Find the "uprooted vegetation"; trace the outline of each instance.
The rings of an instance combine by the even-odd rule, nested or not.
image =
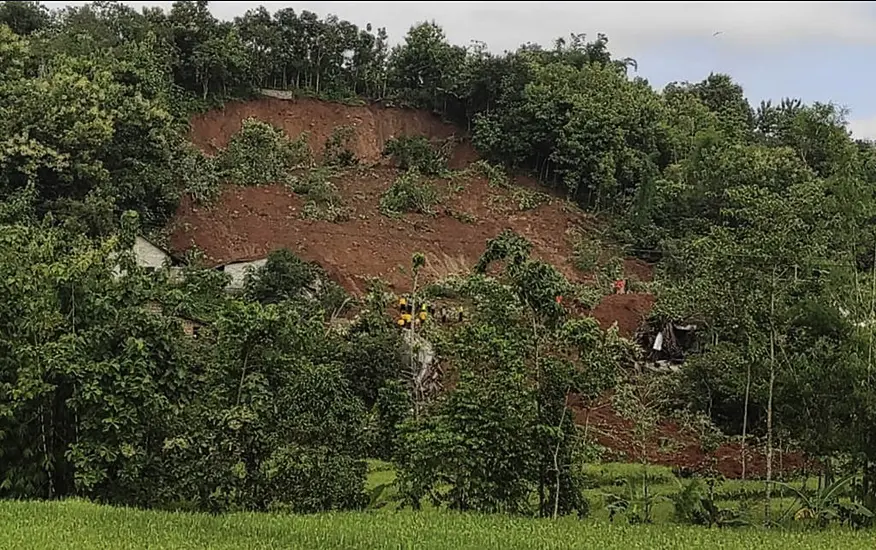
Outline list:
[[[406,212],[410,212],[430,215],[434,212],[433,207],[438,201],[438,193],[434,186],[415,169],[411,169],[398,176],[389,188],[381,195],[379,204],[380,212],[386,216],[395,217],[399,216]]]
[[[307,198],[301,216],[307,219],[320,220],[331,222],[342,222],[350,219],[350,209],[346,206],[336,187],[329,179],[334,175],[332,168],[317,167],[290,178],[290,187],[297,194],[303,195]]]
[[[406,171],[415,170],[424,175],[440,177],[448,174],[447,164],[450,152],[454,144],[452,140],[444,140],[440,145],[435,145],[425,136],[402,136],[396,138],[392,138],[387,141],[384,147],[383,155],[392,159],[399,169]]]

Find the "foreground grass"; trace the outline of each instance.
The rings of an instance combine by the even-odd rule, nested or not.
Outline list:
[[[876,546],[874,532],[837,530],[810,533],[754,530],[717,530],[674,525],[632,526],[567,518],[556,521],[444,513],[440,512],[352,513],[297,516],[262,514],[231,514],[223,516],[142,511],[101,506],[75,500],[62,502],[0,502],[0,548],[31,549],[243,549],[453,549],[487,550],[492,549],[745,549],[870,549]]]

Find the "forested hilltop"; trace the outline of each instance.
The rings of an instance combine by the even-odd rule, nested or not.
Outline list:
[[[793,504],[797,519],[870,525],[876,505],[876,357],[876,145],[851,138],[842,107],[787,98],[753,107],[730,76],[713,73],[697,83],[674,83],[659,91],[637,75],[636,61],[612,57],[607,38],[578,35],[501,54],[450,44],[437,24],[417,22],[394,48],[385,32],[305,11],[253,9],[232,21],[217,21],[203,0],[138,11],[113,1],[50,12],[35,2],[0,2],[0,498],[84,497],[107,503],[172,509],[322,511],[393,505],[554,516],[604,509],[633,521],[651,521],[654,503],[645,474],[603,502],[594,502],[592,465],[608,459],[679,464],[670,434],[687,434],[707,460],[671,499],[677,519],[712,525],[742,521],[782,518],[770,505],[791,463],[821,477],[815,493]],[[173,270],[138,267],[132,248],[137,237],[190,239],[183,227],[198,210],[224,216],[216,201],[232,194],[269,193],[276,221],[300,215],[313,229],[358,246],[365,237],[405,258],[393,282],[375,277],[358,293],[329,266],[303,260],[299,234],[277,236],[265,265],[248,274],[241,293],[224,291],[230,277],[191,249]],[[239,120],[221,144],[196,135],[196,122],[216,112],[244,112],[267,93],[324,109],[325,119],[370,118],[382,141],[363,145],[362,126],[296,120],[297,136],[256,117]],[[627,299],[648,304],[639,331],[607,329],[595,320],[600,304]],[[437,265],[432,249],[406,249],[417,238],[460,242],[479,253],[472,265]],[[699,480],[721,476],[764,480],[728,504]],[[437,304],[452,314],[441,320],[432,308],[414,328],[397,315],[400,297],[412,305]],[[607,443],[619,436],[599,423],[606,403],[623,419],[624,457]],[[392,465],[393,483],[365,486],[375,458]],[[645,262],[648,271],[617,294],[616,283]],[[651,369],[657,351],[672,353],[673,368]]]

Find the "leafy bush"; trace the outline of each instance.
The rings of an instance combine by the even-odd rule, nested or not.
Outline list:
[[[394,183],[380,196],[379,209],[382,214],[391,217],[396,217],[406,212],[411,212],[431,215],[434,213],[432,208],[438,201],[438,194],[434,187],[427,182],[423,182],[419,172],[415,170],[409,170],[397,178]]]
[[[536,416],[535,401],[525,396],[529,391],[521,378],[509,373],[497,372],[487,377],[476,377],[464,373],[457,387],[428,419],[409,424],[403,431],[404,444],[401,456],[402,466],[399,476],[401,492],[414,507],[441,484],[449,486],[439,500],[452,509],[488,512],[522,512],[525,508],[535,465],[529,436]]]
[[[246,298],[266,304],[277,303],[286,300],[295,300],[316,301],[330,314],[342,308],[348,299],[342,288],[329,278],[319,265],[304,261],[287,249],[278,249],[268,255],[265,265],[247,275],[244,284]]]
[[[331,134],[325,145],[323,157],[323,162],[326,166],[345,167],[353,166],[357,164],[357,160],[355,154],[350,148],[350,142],[356,132],[352,126],[338,126],[333,129]]]
[[[740,526],[748,525],[748,521],[739,512],[726,508],[719,507],[715,501],[713,491],[708,491],[701,480],[693,479],[685,483],[679,482],[680,490],[667,496],[674,506],[674,518],[679,522],[710,527],[715,526],[721,527]]]
[[[485,160],[478,160],[471,164],[465,171],[482,175],[487,178],[490,186],[501,188],[510,188],[510,181],[506,171],[501,165],[492,164]]]
[[[343,201],[335,186],[328,180],[332,173],[328,168],[313,168],[303,176],[293,176],[290,181],[292,189],[296,193],[305,195],[307,199],[303,208],[302,217],[309,219],[320,220],[332,222],[342,222],[350,219],[350,209],[344,205]]]
[[[293,170],[310,164],[312,157],[307,141],[307,134],[302,134],[294,141],[289,139],[282,130],[253,118],[243,120],[241,130],[232,137],[227,148],[219,156],[217,164],[221,176],[238,185],[258,185],[287,182]]]
[[[297,513],[309,513],[339,510],[361,509],[367,503],[363,487],[366,470],[366,462],[346,456],[326,447],[302,447],[294,445],[287,445],[277,449],[259,466],[267,496],[267,509]]]
[[[655,493],[651,486],[655,481],[646,473],[641,484],[631,479],[625,479],[621,480],[619,489],[603,493],[607,509],[609,513],[609,520],[613,521],[616,516],[621,515],[631,524],[652,523],[655,505],[669,499],[665,496]]]
[[[189,195],[196,201],[200,203],[207,203],[215,199],[219,192],[219,176],[216,166],[216,159],[206,155],[190,143],[185,143],[178,152],[175,164],[175,172],[182,181],[183,192]]]
[[[590,238],[584,235],[579,235],[574,239],[573,259],[573,263],[576,268],[585,273],[591,273],[598,267],[600,255],[602,250],[601,243],[598,239]]]
[[[518,210],[523,211],[534,209],[541,205],[550,201],[550,197],[545,193],[534,191],[521,187],[514,187],[512,191],[512,199],[517,205]]]
[[[528,240],[514,232],[506,229],[501,232],[498,236],[488,241],[487,248],[474,267],[474,271],[478,273],[484,273],[493,261],[507,260],[511,265],[522,264],[528,257],[532,249],[532,244]]]
[[[442,176],[446,174],[449,154],[447,142],[440,148],[435,148],[425,136],[403,136],[389,139],[384,146],[383,156],[391,157],[401,170],[407,170],[414,169],[425,175],[436,176]]]
[[[389,461],[396,456],[400,449],[400,427],[409,417],[413,407],[410,396],[410,392],[404,383],[396,379],[387,379],[379,389],[374,407],[375,417],[375,433],[372,443],[372,448],[375,456]]]

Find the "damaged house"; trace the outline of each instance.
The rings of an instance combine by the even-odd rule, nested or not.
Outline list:
[[[677,372],[684,361],[687,354],[699,352],[699,348],[696,333],[697,325],[692,323],[670,320],[645,325],[638,335],[638,340],[644,351],[644,361],[637,364],[637,368],[642,368],[656,372]]]

